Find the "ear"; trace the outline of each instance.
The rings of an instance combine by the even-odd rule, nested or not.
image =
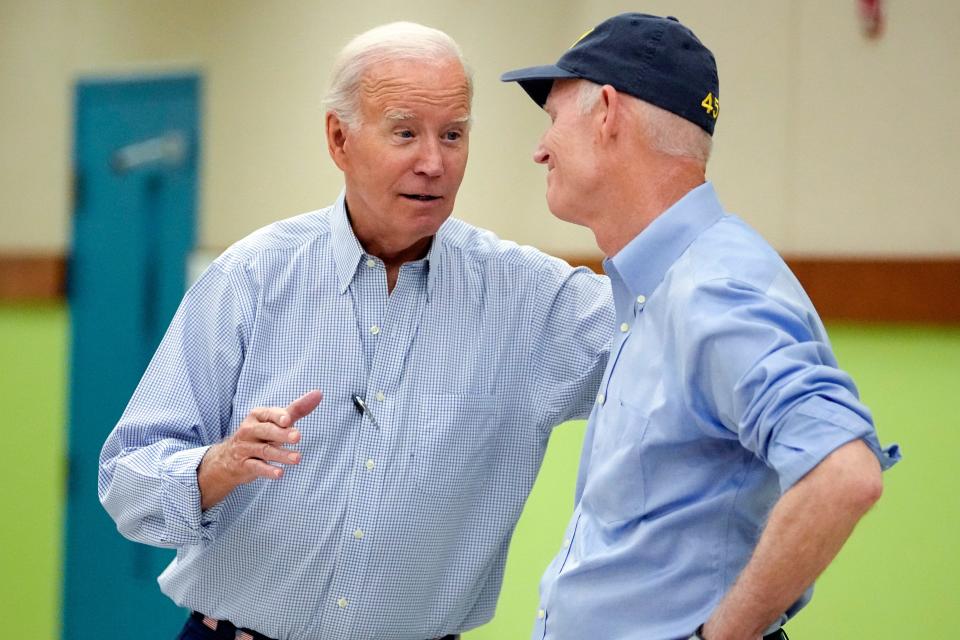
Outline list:
[[[623,116],[622,112],[623,108],[623,98],[617,90],[610,85],[603,85],[601,89],[600,99],[598,101],[597,117],[599,120],[601,141],[606,141],[616,137]]]
[[[334,162],[341,171],[346,171],[347,157],[345,148],[348,131],[346,124],[340,120],[338,116],[332,112],[327,112],[326,117],[326,130],[328,149],[329,154]]]

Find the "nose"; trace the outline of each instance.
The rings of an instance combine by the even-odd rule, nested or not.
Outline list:
[[[439,141],[433,140],[424,140],[414,168],[415,173],[433,178],[442,176],[444,172],[444,166],[441,147]]]
[[[542,139],[538,144],[534,152],[533,157],[534,162],[540,164],[545,164],[549,161],[550,156],[549,152],[544,148]]]

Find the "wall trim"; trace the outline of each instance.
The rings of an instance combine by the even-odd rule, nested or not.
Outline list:
[[[882,257],[852,258],[795,256],[785,258],[822,316],[832,320],[849,320],[874,322],[960,324],[960,258],[886,258]]]
[[[960,324],[960,257],[882,257],[785,256],[786,261],[805,288],[823,319],[865,322]],[[61,254],[12,254],[0,254],[0,302],[43,300],[64,300],[66,293],[66,257]],[[571,265],[588,267],[602,273],[602,257],[594,255],[561,255]]]
[[[11,253],[9,254],[0,254],[0,302],[59,300],[65,299],[66,289],[66,257],[61,254],[41,254]]]
[[[885,257],[785,256],[785,260],[802,284],[823,319],[878,323],[960,324],[960,257]],[[602,258],[594,256],[563,256],[569,263],[576,266],[585,266],[602,273]]]

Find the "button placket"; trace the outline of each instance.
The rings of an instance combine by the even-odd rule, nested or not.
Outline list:
[[[367,409],[380,428],[375,430],[366,416],[356,439],[354,471],[349,488],[351,496],[341,532],[342,541],[329,593],[336,598],[335,615],[318,618],[310,633],[318,637],[352,637],[353,617],[367,610],[363,596],[366,583],[376,571],[370,566],[373,547],[378,544],[377,529],[385,477],[383,464],[390,464],[389,453],[394,450],[393,439],[398,437],[394,424],[395,398],[393,394],[401,378],[405,355],[414,336],[425,301],[416,287],[422,286],[408,275],[399,280],[378,316],[368,315],[361,319],[361,332],[372,346],[367,379],[362,392]],[[341,607],[340,599],[347,603]]]
[[[377,497],[382,489],[383,474],[375,472],[379,466],[377,460],[381,459],[384,451],[388,450],[391,434],[384,429],[363,428],[358,435],[357,446],[359,467],[353,478],[349,489],[358,497],[350,501],[351,506],[346,516],[343,535],[350,541],[341,547],[336,570],[331,586],[331,593],[336,595],[336,610],[338,614],[332,622],[334,628],[346,633],[352,623],[352,616],[362,609],[359,599],[364,588],[371,549],[368,539],[375,534],[375,517],[378,507]],[[389,425],[393,420],[384,406],[379,404],[376,419]]]
[[[569,527],[560,552],[564,555],[563,560],[557,570],[558,574],[562,573],[564,569],[572,551],[572,543],[576,535],[581,514],[578,510],[576,513],[576,518],[571,527]]]

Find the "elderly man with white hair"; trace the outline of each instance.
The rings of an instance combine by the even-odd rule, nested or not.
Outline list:
[[[422,640],[452,636],[490,620],[500,590],[508,544],[555,424],[588,414],[606,362],[613,312],[608,280],[449,217],[464,173],[468,149],[472,84],[457,45],[442,32],[409,23],[394,23],[363,33],[345,47],[335,67],[327,103],[326,128],[330,156],[345,175],[345,190],[331,207],[268,225],[226,250],[189,291],[128,406],[102,450],[99,484],[100,499],[125,536],[144,543],[177,548],[177,557],[158,579],[164,593],[192,613],[179,638],[375,639]]]
[[[677,18],[627,12],[610,18],[585,33],[555,64],[509,71],[501,79],[518,82],[552,120],[533,157],[547,167],[547,201],[554,216],[590,228],[606,258],[617,314],[617,334],[586,433],[573,513],[562,547],[542,578],[539,611],[532,636],[535,640],[675,640],[689,637],[717,640],[784,640],[783,625],[810,601],[813,582],[834,557],[858,521],[882,493],[881,471],[899,460],[898,447],[881,448],[869,411],[860,401],[852,378],[838,367],[823,326],[802,287],[775,251],[739,218],[726,212],[705,173],[719,107],[719,80],[713,53]]]

